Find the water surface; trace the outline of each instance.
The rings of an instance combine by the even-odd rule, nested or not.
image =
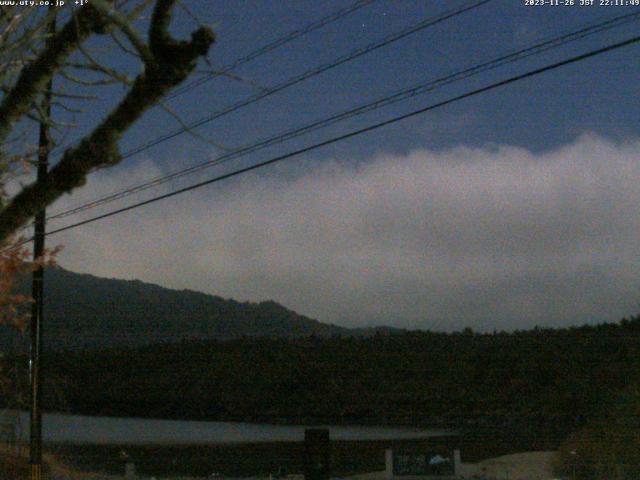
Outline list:
[[[304,429],[314,427],[329,428],[331,440],[381,440],[423,438],[452,434],[444,430],[359,426],[334,426],[320,425],[290,426],[233,422],[217,422],[160,420],[133,418],[97,417],[60,414],[43,414],[43,438],[45,442],[92,444],[194,444],[299,441],[304,440]],[[23,411],[19,416],[18,435],[22,440],[27,441],[29,437],[29,414]]]

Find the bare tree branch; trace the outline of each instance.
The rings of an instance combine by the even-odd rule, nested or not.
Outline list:
[[[222,144],[218,143],[206,138],[202,135],[197,132],[191,127],[175,112],[167,105],[163,102],[159,102],[158,104],[162,109],[176,120],[182,129],[189,135],[196,139],[217,149],[228,153],[235,150]]]
[[[148,108],[158,102],[171,89],[183,81],[195,69],[198,58],[206,55],[215,37],[209,28],[200,28],[191,34],[191,41],[179,41],[172,38],[168,31],[171,19],[171,12],[176,0],[157,0],[149,29],[149,45],[150,57],[145,59],[145,71],[135,79],[132,87],[118,106],[114,108],[104,121],[75,147],[66,150],[61,160],[51,171],[45,181],[33,183],[23,188],[0,213],[0,245],[40,210],[61,196],[84,184],[89,173],[97,169],[118,163],[122,159],[117,146],[119,139]],[[68,53],[93,31],[105,33],[107,26],[96,10],[91,10],[93,15],[86,18],[77,16],[78,32],[62,31],[58,34],[73,44],[72,48],[56,37],[49,51],[57,69]],[[31,68],[40,79],[27,85],[35,95],[44,80],[53,74],[54,68],[37,62],[38,68]],[[4,109],[14,120],[25,112],[25,106],[20,105],[16,98],[0,108],[0,118]],[[4,130],[10,130],[11,123],[3,119],[0,125],[0,142]]]
[[[111,32],[111,36],[114,41],[114,42],[121,50],[130,55],[137,58],[141,58],[140,55],[133,50],[129,48],[120,40],[115,32]]]
[[[128,18],[124,15],[116,10],[105,0],[92,0],[92,5],[100,11],[100,13],[110,19],[127,37],[145,63],[150,63],[154,61],[152,54],[148,47],[138,33],[132,26]]]
[[[44,49],[38,58],[24,68],[12,90],[4,97],[0,107],[0,144],[3,142],[21,116],[27,113],[39,93],[43,91],[47,83],[59,68],[64,60],[92,33],[104,33],[108,27],[106,20],[90,5],[85,8],[80,9],[66,25],[51,40],[49,46]]]

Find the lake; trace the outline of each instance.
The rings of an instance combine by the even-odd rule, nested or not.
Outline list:
[[[359,426],[337,426],[323,425],[291,426],[229,422],[182,421],[132,418],[97,417],[60,414],[43,414],[43,438],[45,442],[85,444],[195,444],[300,441],[304,440],[304,429],[313,427],[328,428],[332,440],[381,440],[423,438],[453,434],[447,430]],[[29,414],[23,411],[19,416],[17,434],[24,442],[29,440]]]

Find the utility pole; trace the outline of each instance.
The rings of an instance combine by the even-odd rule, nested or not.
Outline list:
[[[33,272],[32,291],[33,301],[30,334],[31,345],[30,354],[30,371],[31,393],[30,418],[30,450],[31,480],[42,480],[42,413],[41,409],[42,397],[41,351],[43,307],[44,268],[42,262],[45,251],[45,233],[46,211],[43,207],[35,216],[34,233],[34,248],[33,252],[34,262],[41,262]],[[52,80],[48,81],[42,104],[44,117],[40,122],[37,179],[38,184],[46,181],[48,169],[48,156],[50,147],[49,128],[49,121],[51,114]],[[54,13],[48,31],[50,36],[47,43],[55,33],[56,26]]]

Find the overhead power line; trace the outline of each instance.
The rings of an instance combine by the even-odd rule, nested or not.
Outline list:
[[[640,11],[618,16],[586,26],[580,29],[538,42],[529,46],[481,63],[411,87],[403,89],[379,99],[271,137],[193,166],[181,169],[166,175],[156,177],[81,205],[50,216],[48,220],[63,218],[97,207],[202,170],[309,133],[350,118],[423,94],[434,91],[438,88],[463,80],[487,71],[534,56],[597,33],[613,29],[640,18]]]
[[[339,9],[301,28],[294,30],[275,40],[254,50],[250,53],[231,62],[223,66],[217,71],[208,73],[208,74],[183,86],[176,89],[165,97],[164,100],[173,99],[211,80],[229,73],[241,66],[254,60],[314,31],[318,30],[347,16],[379,0],[357,0],[350,6]],[[53,150],[59,150],[67,147],[60,145]]]
[[[51,235],[72,229],[153,203],[246,173],[338,142],[376,130],[456,102],[520,81],[575,63],[640,42],[640,35],[625,40],[539,68],[509,78],[450,98],[393,118],[359,129],[332,138],[270,159],[208,180],[204,181],[140,202],[60,228],[51,231],[46,234]]]
[[[473,2],[469,2],[455,9],[447,11],[439,15],[429,17],[414,25],[389,35],[378,41],[356,49],[336,59],[332,63],[323,64],[292,77],[269,89],[260,93],[250,96],[198,120],[171,132],[165,134],[126,152],[122,155],[122,159],[127,159],[150,148],[212,121],[272,95],[304,81],[371,52],[407,37],[408,36],[457,16],[486,4],[494,0],[482,0]],[[235,154],[233,150],[230,154]]]
[[[379,0],[359,0],[348,7],[340,9],[307,25],[303,28],[294,30],[270,43],[261,47],[242,57],[222,67],[219,71],[211,73],[203,77],[193,81],[175,90],[164,99],[172,99],[215,78],[230,72],[243,65],[265,54],[275,50],[307,34],[317,30],[357,11]]]
[[[330,63],[324,64],[290,78],[266,90],[250,96],[226,107],[210,114],[185,126],[163,135],[140,146],[126,152],[121,157],[125,159],[182,134],[199,127],[212,121],[284,90],[362,56],[389,45],[404,38],[486,4],[494,0],[478,0],[464,5],[436,16],[430,17],[414,25],[389,35],[378,41],[356,49],[347,54],[340,57]]]

